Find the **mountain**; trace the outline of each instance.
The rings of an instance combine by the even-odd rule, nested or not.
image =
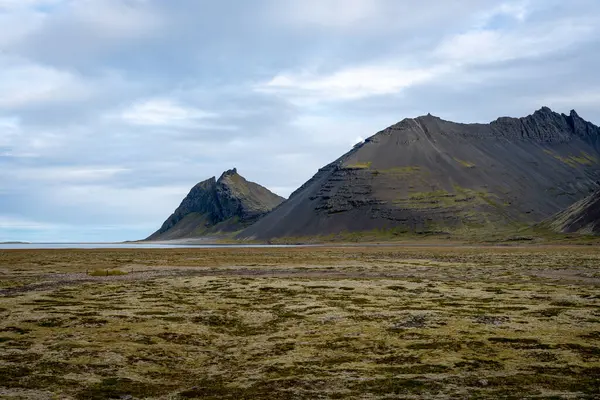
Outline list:
[[[574,233],[600,235],[600,189],[589,196],[577,202],[561,212],[560,212],[544,223],[554,231],[562,233]]]
[[[194,186],[176,210],[163,224],[159,230],[145,240],[165,240],[213,235],[238,231],[254,222],[285,200],[258,184],[248,181],[238,174],[235,168],[223,173],[218,180],[213,177]]]
[[[365,231],[396,234],[407,232],[427,233],[489,232],[506,228],[512,229],[538,222],[581,199],[598,187],[600,179],[600,128],[584,120],[574,110],[568,115],[556,113],[544,106],[532,115],[522,118],[502,117],[488,124],[465,124],[446,121],[431,115],[405,119],[372,136],[332,163],[322,168],[284,203],[237,236],[242,239],[302,238],[318,235],[323,236]]]

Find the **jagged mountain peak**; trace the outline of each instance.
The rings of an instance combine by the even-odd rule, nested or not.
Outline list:
[[[600,138],[600,128],[590,122],[583,119],[573,110],[567,115],[554,112],[549,107],[545,106],[527,116],[519,118],[511,117],[501,117],[489,123],[458,123],[442,119],[429,113],[415,118],[406,118],[395,124],[377,133],[364,142],[377,143],[379,138],[383,136],[405,136],[417,135],[430,137],[433,141],[438,135],[451,136],[459,138],[491,140],[496,139],[516,141],[532,141],[538,143],[546,143],[550,142],[565,143],[577,138],[583,138],[587,140]]]
[[[162,240],[189,237],[193,237],[224,232],[233,232],[251,224],[281,203],[284,199],[265,188],[253,182],[248,181],[238,173],[236,167],[224,172],[218,180],[212,177],[199,183],[194,186],[175,211],[163,224],[160,229],[147,239],[152,240]]]
[[[540,109],[535,111],[534,114],[540,114],[545,115],[556,114],[550,107],[546,106],[542,106]]]
[[[239,175],[236,167],[233,168],[228,170],[222,173],[222,174],[219,179],[219,181],[222,181],[224,179],[228,177]]]

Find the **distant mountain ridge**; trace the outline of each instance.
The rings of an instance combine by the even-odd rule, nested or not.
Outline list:
[[[224,172],[218,180],[214,177],[201,182],[194,186],[175,211],[163,224],[160,229],[145,240],[166,240],[215,235],[234,232],[248,226],[285,200],[267,189],[242,177],[235,168]]]
[[[405,119],[372,136],[335,161],[321,169],[276,209],[239,234],[237,238],[263,240],[334,235],[342,233],[375,230],[392,230],[396,232],[445,233],[468,231],[487,231],[507,227],[517,228],[538,222],[582,199],[598,188],[600,183],[600,128],[580,117],[574,110],[568,115],[555,113],[546,106],[531,115],[521,118],[502,117],[488,124],[465,124],[446,121],[431,115]]]

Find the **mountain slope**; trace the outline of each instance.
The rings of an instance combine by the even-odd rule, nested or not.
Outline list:
[[[288,200],[258,222],[241,233],[238,238],[263,240],[275,238],[324,235],[380,229],[393,229],[397,232],[447,232],[520,226],[540,221],[586,196],[600,182],[600,128],[580,118],[574,110],[568,115],[558,114],[545,107],[526,118],[500,118],[488,124],[463,124],[446,121],[430,115],[404,120],[374,135],[332,163],[320,169],[316,175],[290,196]]]
[[[589,196],[577,202],[554,216],[545,223],[556,232],[567,233],[574,233],[600,235],[600,189]]]
[[[213,177],[194,186],[176,210],[163,224],[159,230],[146,239],[148,240],[166,240],[201,236],[238,231],[254,222],[281,203],[284,199],[258,184],[248,181],[238,174],[236,168],[223,173],[221,177],[217,180]]]

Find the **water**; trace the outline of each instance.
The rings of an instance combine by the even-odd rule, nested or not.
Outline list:
[[[142,244],[132,243],[0,243],[0,250],[13,249],[150,249],[173,248],[277,248],[300,247],[293,245],[253,245],[231,244],[162,244],[146,243]]]

